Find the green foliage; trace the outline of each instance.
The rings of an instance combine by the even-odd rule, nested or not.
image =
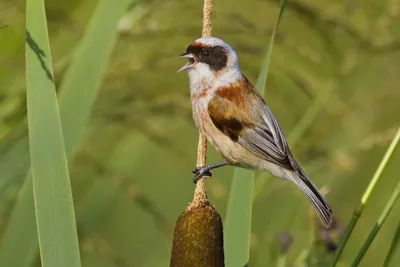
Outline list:
[[[82,135],[90,115],[91,108],[105,72],[110,55],[115,44],[116,30],[116,25],[121,16],[132,2],[131,0],[121,0],[116,4],[110,1],[102,0],[98,4],[85,32],[83,39],[75,51],[73,60],[66,73],[60,88],[60,114],[63,125],[67,154],[72,154],[76,149],[79,140]]]
[[[60,111],[67,155],[71,157],[84,130],[85,125],[89,118],[89,112],[98,88],[115,40],[116,32],[116,23],[131,1],[119,1],[118,5],[107,1],[101,1],[94,14],[86,34],[77,50],[75,58],[70,65],[61,87],[62,93],[60,99]],[[25,266],[31,266],[33,261],[37,254],[37,232],[36,225],[32,223],[28,227],[24,226],[27,221],[33,221],[34,217],[32,187],[32,181],[29,175],[24,184],[25,190],[21,190],[19,199],[15,206],[9,225],[4,234],[2,247],[0,254],[0,265]],[[42,114],[38,114],[41,123],[47,126],[38,129],[55,128],[44,115],[58,116],[58,107],[55,111],[42,110]],[[61,194],[56,190],[47,188],[42,184],[37,187],[45,192],[38,193],[40,197],[47,197],[46,192],[57,195],[51,197],[55,200],[58,195],[65,196],[66,200],[71,197],[70,191]],[[63,247],[56,247],[52,238],[58,238],[42,230],[50,241],[50,246],[55,249],[64,256],[70,256],[63,251]],[[73,218],[72,224],[75,229],[75,220],[72,214],[65,218],[56,214],[55,222],[60,220],[64,223],[70,223]],[[54,148],[49,141],[49,135],[45,133],[40,133],[41,138],[50,148]],[[66,234],[68,229],[60,231],[56,232],[67,239],[76,237],[76,234]],[[31,77],[37,79],[43,70],[36,68]],[[53,211],[68,212],[67,208],[52,209]],[[49,252],[50,254],[61,259],[58,254]],[[44,146],[40,146],[40,153],[44,152]],[[77,257],[69,257],[71,261],[76,261]],[[41,87],[34,87],[39,89],[39,93],[44,92]],[[20,236],[24,236],[24,242],[20,242]],[[53,184],[46,181],[45,185],[50,186]],[[57,223],[57,227],[63,227],[62,223]],[[49,105],[40,103],[41,108]],[[35,17],[42,14],[34,14],[29,17]],[[49,92],[55,93],[54,86]],[[60,189],[65,188],[65,184],[61,184]],[[39,94],[40,100],[43,101],[43,97]],[[55,178],[49,181],[60,181]],[[45,205],[44,210],[51,208]],[[66,265],[72,262],[64,261]],[[42,6],[35,4],[36,8]],[[45,202],[56,204],[56,201],[52,202]],[[34,8],[32,12],[38,10]],[[47,64],[51,69],[51,64]],[[21,154],[21,148],[18,147]],[[70,266],[79,266],[75,264]]]
[[[400,223],[398,223],[395,233],[393,236],[391,244],[384,261],[383,267],[388,267],[393,257],[395,251],[397,247],[400,237]]]
[[[254,187],[254,172],[243,169],[236,169],[234,172],[229,199],[225,224],[224,237],[225,241],[226,265],[230,267],[239,266],[237,267],[247,266],[249,258],[251,226],[252,206]],[[287,1],[282,0],[280,9],[273,32],[269,46],[266,54],[257,80],[256,87],[260,94],[263,95],[267,78],[269,66],[271,60],[272,50],[277,29]]]
[[[81,267],[77,233],[68,168],[65,151],[54,81],[50,51],[47,32],[47,25],[43,0],[28,0],[26,10],[26,61],[27,105],[31,167],[39,249],[43,267],[58,266]]]
[[[202,18],[202,1],[164,1],[158,0],[135,3],[123,10],[121,1],[101,1],[109,3],[99,21],[103,24],[96,30],[96,42],[84,46],[96,55],[90,57],[94,65],[80,65],[90,70],[74,73],[81,81],[67,84],[71,66],[78,64],[78,49],[82,49],[100,1],[96,0],[46,1],[51,51],[57,87],[60,92],[60,114],[78,225],[82,264],[87,267],[168,266],[170,256],[173,225],[184,204],[192,199],[191,171],[194,166],[198,131],[192,121],[187,76],[174,74],[183,62],[175,57],[183,52],[188,43],[199,36]],[[276,34],[268,77],[268,92],[264,96],[287,136],[293,152],[313,181],[328,192],[326,196],[339,223],[346,223],[357,205],[383,153],[398,127],[399,100],[398,79],[400,54],[397,44],[400,37],[397,1],[318,1],[288,0],[283,19]],[[26,126],[25,55],[25,1],[0,1],[0,24],[9,26],[0,30],[0,178],[0,266],[26,267],[39,265],[31,179],[26,179],[30,161]],[[250,242],[242,245],[250,248],[249,266],[273,266],[277,264],[304,264],[315,267],[326,266],[334,256],[333,251],[342,234],[342,226],[329,231],[330,238],[321,235],[306,199],[289,183],[261,174],[255,178],[253,202],[242,203],[246,210],[253,203]],[[265,52],[265,41],[272,33],[281,1],[236,1],[220,0],[213,3],[213,34],[227,41],[238,52],[241,70],[254,84]],[[336,266],[350,266],[372,226],[376,221],[398,180],[399,167],[395,164],[388,164],[383,178],[375,189]],[[390,250],[390,267],[400,260],[400,255],[390,243],[399,220],[389,215],[359,266],[381,266]],[[210,199],[225,220],[233,168],[227,167],[215,171],[208,182]],[[284,255],[275,249],[279,232],[290,232],[294,241]],[[214,163],[222,158],[211,146],[207,160]],[[109,36],[111,30],[116,38],[115,43],[103,40],[99,33]],[[104,76],[96,84],[86,79],[92,74],[98,77],[104,70]],[[80,93],[72,93],[66,106],[64,96],[72,86]],[[66,115],[62,109],[77,105],[75,115]],[[88,105],[95,98],[92,108],[79,106],[85,101]],[[397,151],[393,155],[392,162],[400,161]],[[99,61],[108,63],[107,67],[96,65]],[[400,212],[397,204],[391,214]],[[66,118],[73,129],[66,129]],[[114,8],[119,8],[120,15],[115,15]]]
[[[333,267],[335,266],[346,244],[356,225],[358,220],[362,214],[364,209],[384,171],[391,158],[397,147],[400,140],[400,128],[399,128],[393,140],[387,150],[383,158],[370,182],[361,199],[359,205],[353,214],[352,218],[347,227],[331,265]],[[372,241],[373,241],[383,222],[386,218],[400,193],[400,182],[396,188],[388,202],[387,205],[380,216],[375,226],[367,240],[364,244],[362,249],[359,253],[357,257],[352,266],[358,266],[358,265]]]
[[[224,245],[226,256],[226,266],[247,266],[249,259],[250,238],[251,228],[252,204],[252,199],[254,187],[254,173],[248,170],[239,169],[234,171],[234,177],[232,182],[230,195],[227,209],[227,213],[225,221],[224,240]]]
[[[37,229],[35,219],[35,212],[33,198],[32,181],[30,174],[30,172],[18,194],[18,199],[15,203],[11,216],[8,222],[8,225],[2,236],[2,245],[0,251],[0,266],[17,266],[15,267],[31,266],[38,253],[38,244]],[[27,220],[32,223],[27,224]],[[22,238],[25,242],[21,242]]]
[[[382,225],[388,216],[400,194],[400,182],[399,182],[393,193],[381,214],[378,219],[376,224],[371,231],[368,237],[363,246],[357,255],[355,260],[353,262],[351,267],[355,267],[359,265],[361,261],[371,244],[373,242],[382,226]],[[399,132],[399,137],[400,135],[400,130]]]

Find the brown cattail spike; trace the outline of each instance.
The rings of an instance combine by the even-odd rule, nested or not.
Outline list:
[[[170,267],[224,267],[223,232],[221,216],[218,214],[213,206],[207,202],[203,202],[199,205],[189,206],[185,212],[181,214],[176,223],[172,251],[171,256]]]
[[[193,199],[187,208],[185,212],[180,215],[176,222],[172,249],[171,254],[170,267],[224,267],[223,229],[221,217],[207,199],[207,193],[204,178],[197,181]],[[203,25],[202,36],[211,36],[211,18],[212,0],[204,0],[203,16]],[[207,140],[200,133],[197,152],[197,167],[206,166]]]

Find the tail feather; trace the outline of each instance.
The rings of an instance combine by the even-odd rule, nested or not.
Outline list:
[[[316,211],[320,219],[325,227],[329,228],[331,224],[332,220],[332,209],[328,203],[320,193],[313,183],[302,173],[293,173],[291,180],[301,189]]]

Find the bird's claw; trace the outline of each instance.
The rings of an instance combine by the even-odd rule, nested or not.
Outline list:
[[[193,181],[194,183],[198,183],[197,182],[200,178],[204,176],[209,177],[213,176],[212,175],[207,166],[201,166],[203,167],[198,167],[194,169],[193,169],[192,173],[194,174]]]

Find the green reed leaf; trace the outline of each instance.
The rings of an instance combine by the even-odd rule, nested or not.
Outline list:
[[[224,240],[226,266],[231,267],[237,266],[242,267],[248,264],[249,259],[250,237],[253,195],[254,187],[254,177],[255,175],[253,171],[238,168],[234,170],[233,179],[231,187],[225,223]],[[275,37],[287,0],[282,0],[280,8],[267,53],[264,58],[260,72],[255,86],[262,96],[266,87],[265,86]]]
[[[384,171],[394,152],[397,147],[400,140],[400,126],[395,136],[387,150],[375,173],[370,182],[360,201],[360,204],[354,212],[352,218],[346,228],[346,230],[339,244],[338,248],[332,261],[329,267],[334,267],[337,263],[345,246],[359,219],[370,197],[376,186]]]
[[[32,177],[37,228],[42,266],[46,267],[55,266],[81,267],[75,216],[69,175],[59,114],[57,97],[55,89],[50,50],[48,36],[44,0],[27,0],[26,25],[26,69],[28,122]]]

